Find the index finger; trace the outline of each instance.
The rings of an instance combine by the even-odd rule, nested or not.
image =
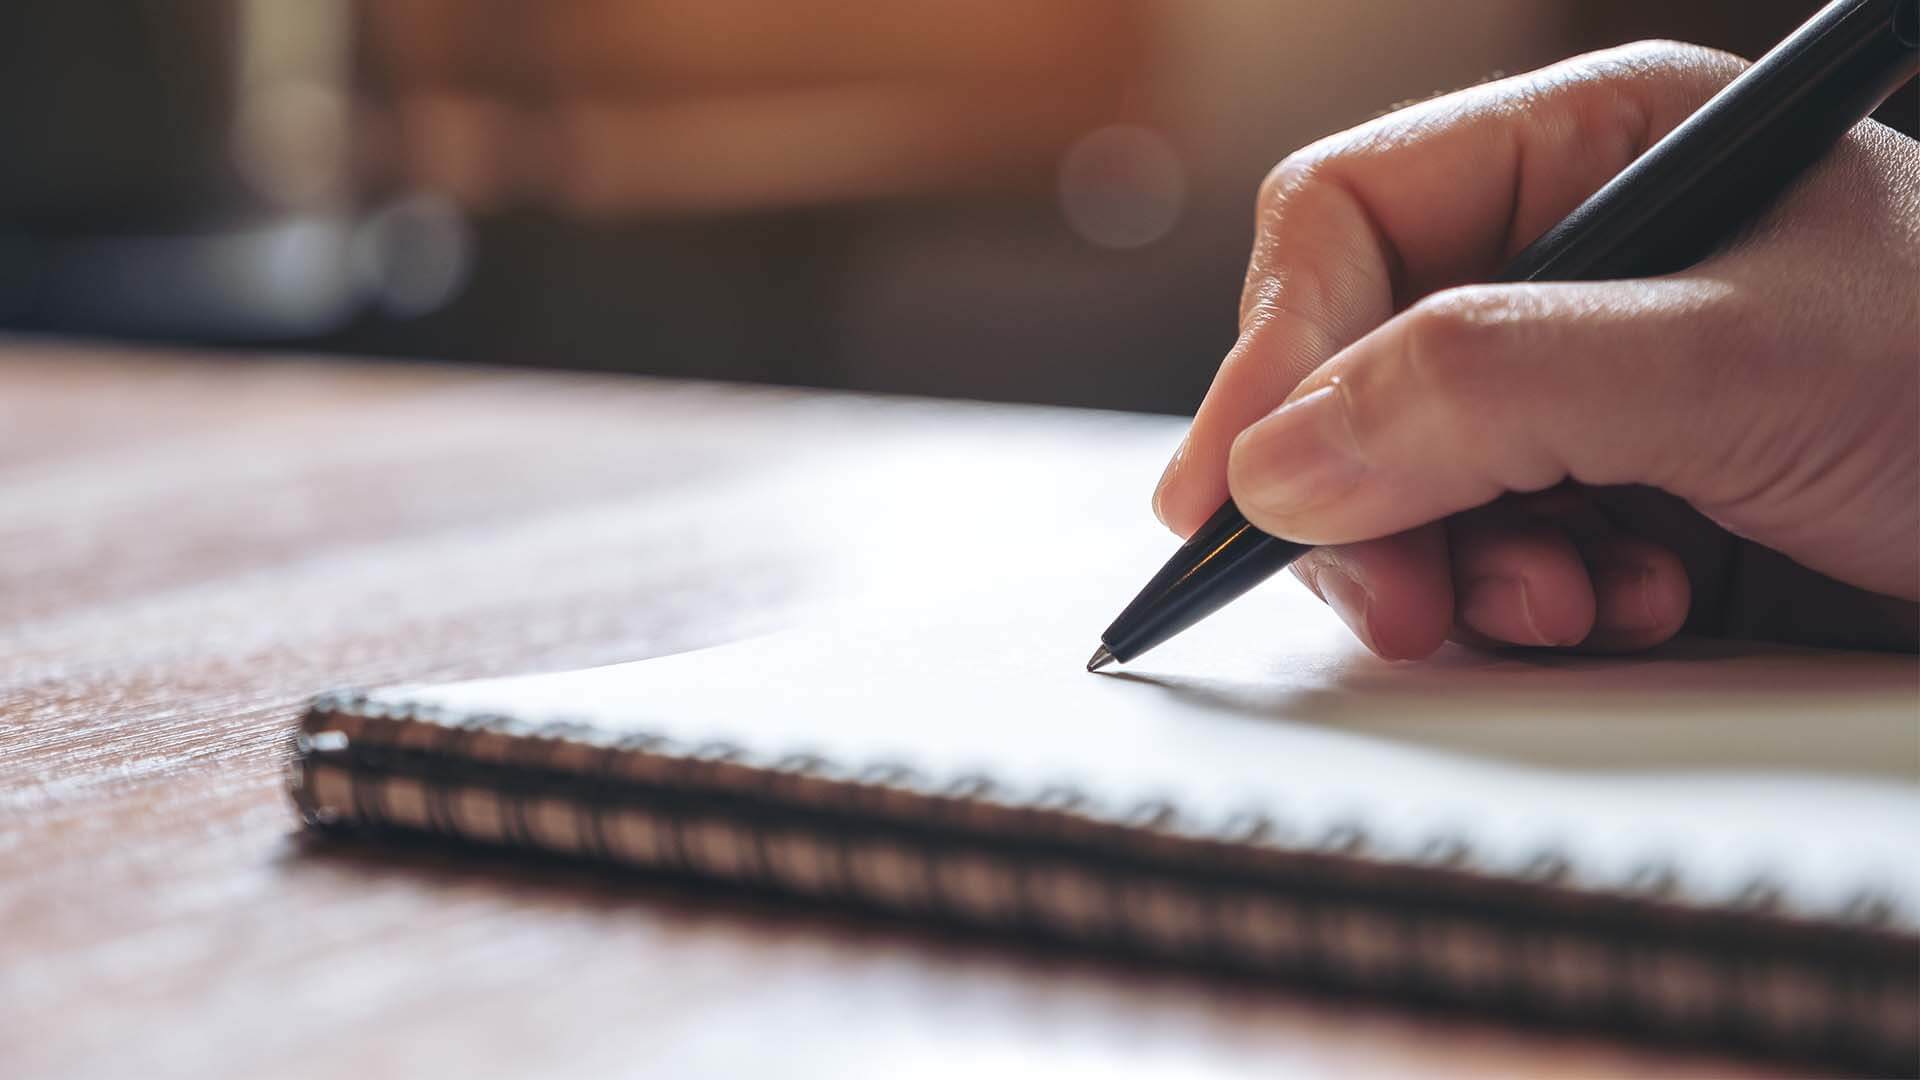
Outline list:
[[[1228,354],[1154,496],[1155,513],[1176,533],[1187,536],[1227,499],[1227,457],[1233,440],[1244,428],[1283,403],[1305,375],[1412,301],[1437,289],[1486,278],[1738,73],[1742,61],[1711,50],[1668,43],[1644,43],[1580,57],[1555,66],[1428,101],[1312,144],[1281,162],[1262,185],[1253,250],[1241,301],[1239,338]]]

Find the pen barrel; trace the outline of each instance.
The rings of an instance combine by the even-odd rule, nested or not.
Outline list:
[[[1282,570],[1311,547],[1264,534],[1249,523],[1230,499],[1185,543],[1102,634],[1102,644],[1123,664],[1173,637]]]
[[[1918,0],[1835,0],[1767,54],[1546,233],[1516,255],[1496,281],[1593,280],[1651,276],[1680,270],[1703,258],[1761,212],[1783,189],[1898,87],[1920,71],[1920,50],[1915,47]]]

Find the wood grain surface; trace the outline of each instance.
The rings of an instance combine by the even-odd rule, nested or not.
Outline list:
[[[18,341],[0,346],[0,1076],[780,1076],[1647,1075],[1755,1073],[1757,1064],[1390,1009],[917,931],[554,866],[424,849],[318,846],[299,835],[280,775],[288,729],[304,698],[341,686],[471,677],[642,658],[738,637],[800,618],[843,580],[848,508],[817,505],[807,480],[848,463],[1073,439],[1165,451],[1180,427],[1164,419],[807,394],[780,390],[231,355],[204,357]]]

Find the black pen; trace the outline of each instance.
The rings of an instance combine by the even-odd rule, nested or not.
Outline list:
[[[1834,0],[1519,254],[1494,281],[1618,279],[1674,272],[1699,260],[1765,207],[1799,174],[1920,69],[1920,0]],[[1133,659],[1179,633],[1290,564],[1311,547],[1272,536],[1252,526],[1229,499],[1171,558],[1104,632],[1087,670]]]

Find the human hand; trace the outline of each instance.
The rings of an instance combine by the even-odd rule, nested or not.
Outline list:
[[[1920,637],[1920,289],[1920,147],[1874,122],[1862,123],[1738,242],[1683,273],[1634,281],[1477,285],[1733,78],[1743,63],[1707,49],[1651,42],[1596,54],[1428,102],[1311,145],[1281,162],[1262,188],[1254,249],[1241,304],[1241,332],[1154,496],[1156,513],[1187,536],[1228,496],[1263,531],[1318,545],[1294,570],[1381,657],[1421,658],[1447,641],[1616,651],[1648,648],[1681,631],[1910,650]]]

